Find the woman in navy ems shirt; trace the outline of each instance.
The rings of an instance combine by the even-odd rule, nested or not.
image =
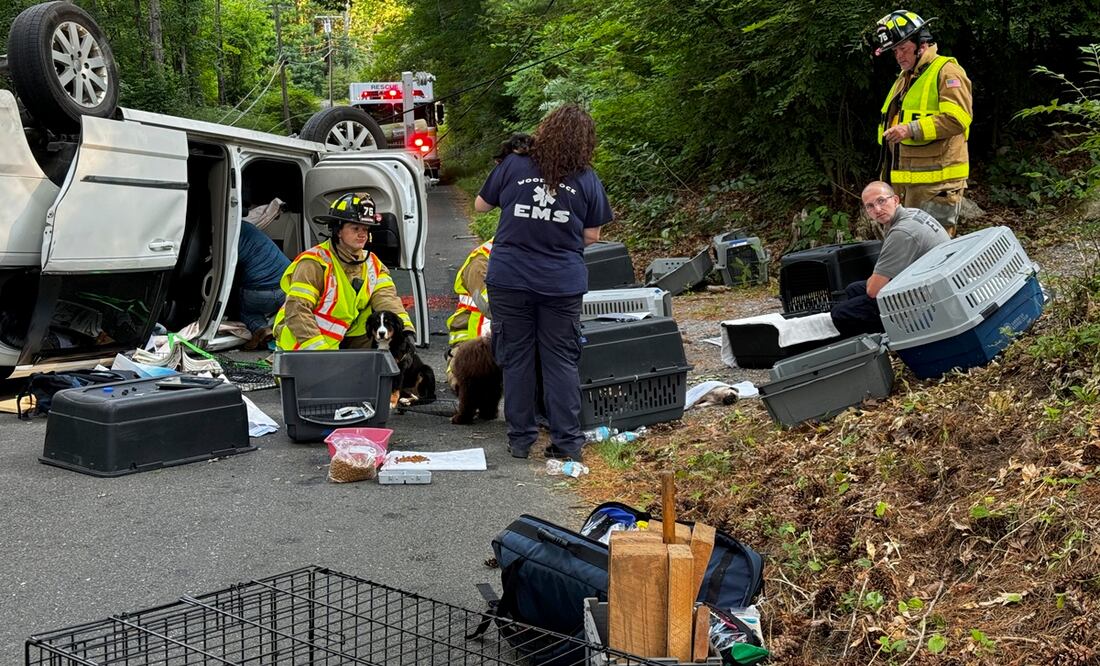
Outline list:
[[[600,239],[599,227],[611,221],[612,214],[604,187],[590,165],[596,144],[594,120],[577,105],[564,105],[546,115],[534,134],[534,144],[528,155],[510,154],[494,168],[476,199],[475,209],[484,213],[499,205],[501,214],[485,281],[493,314],[491,329],[494,355],[504,374],[504,411],[511,455],[525,459],[537,438],[535,358],[541,363],[545,405],[550,426],[551,444],[546,455],[581,460],[584,439],[580,427],[579,326],[583,294],[587,291],[587,271],[583,258],[584,247]]]

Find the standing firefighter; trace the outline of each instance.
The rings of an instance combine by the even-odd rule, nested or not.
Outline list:
[[[366,330],[366,321],[373,310],[386,310],[396,313],[403,322],[406,330],[413,330],[413,325],[403,306],[385,266],[374,254],[364,249],[372,226],[378,222],[374,200],[367,194],[345,194],[333,202],[328,214],[315,219],[329,225],[330,239],[300,254],[282,275],[281,286],[287,295],[285,304],[275,317],[274,336],[280,350],[326,350],[369,346],[371,339]]]
[[[953,237],[969,171],[967,140],[972,117],[972,99],[971,82],[955,59],[939,55],[933,38],[926,21],[912,11],[896,10],[879,20],[876,27],[877,55],[892,51],[901,70],[882,107],[878,135],[879,144],[884,146],[886,159],[882,175],[898,193],[905,207],[922,209],[931,214]]]

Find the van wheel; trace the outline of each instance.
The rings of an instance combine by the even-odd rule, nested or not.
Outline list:
[[[383,131],[375,120],[363,110],[347,106],[340,106],[325,109],[312,116],[304,125],[299,135],[301,139],[324,143],[328,152],[355,152],[388,147]]]
[[[11,26],[8,38],[8,64],[11,78],[20,100],[35,120],[58,132],[79,131],[81,116],[87,115],[104,118],[112,116],[116,111],[119,91],[117,68],[113,55],[101,29],[84,10],[68,2],[55,1],[29,7],[17,16]]]

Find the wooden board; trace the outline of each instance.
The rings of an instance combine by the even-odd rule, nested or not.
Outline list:
[[[716,529],[703,523],[695,523],[691,534],[690,545],[694,558],[694,590],[697,597],[711,557],[714,546],[716,534]]]
[[[709,625],[710,613],[705,605],[700,605],[695,609],[694,622],[694,633],[692,651],[692,661],[697,662],[705,662],[708,658],[710,649],[709,636]]]
[[[675,544],[690,544],[691,538],[691,528],[681,523],[675,523]],[[659,520],[651,520],[648,524],[648,530],[653,533],[661,536],[663,532],[663,523]]]
[[[0,413],[19,414],[16,398],[12,398],[0,401]],[[24,396],[22,399],[22,409],[24,413],[34,408],[34,400],[33,396]]]
[[[609,546],[608,647],[645,657],[664,657],[667,645],[668,560],[667,547],[659,540],[640,540],[636,538],[622,538],[623,532],[612,532]]]
[[[690,661],[692,653],[694,600],[696,596],[693,573],[694,559],[690,545],[674,545],[667,546],[668,559],[667,656],[682,662]]]

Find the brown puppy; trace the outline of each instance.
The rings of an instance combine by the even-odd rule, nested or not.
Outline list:
[[[501,369],[496,363],[492,353],[490,340],[486,337],[479,337],[459,344],[455,347],[450,366],[450,384],[458,397],[458,408],[451,420],[453,424],[468,424],[473,422],[475,415],[480,415],[481,419],[490,420],[497,418],[499,405],[503,390],[503,378]]]

